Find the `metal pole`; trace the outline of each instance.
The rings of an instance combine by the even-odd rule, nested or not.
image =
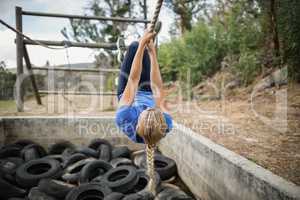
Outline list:
[[[96,95],[94,96],[98,95],[103,96],[101,95],[106,96],[113,96],[117,95],[116,93],[112,92],[87,92],[81,91],[83,92],[79,91],[67,91],[55,90],[49,91],[43,90],[39,90],[39,93],[42,94],[51,94],[58,95],[62,94],[67,95]]]
[[[36,100],[39,105],[42,105],[41,99],[39,94],[37,85],[35,79],[32,69],[31,63],[29,57],[25,44],[24,46],[24,57],[27,69],[32,83],[33,90],[35,94]]]
[[[17,34],[16,35],[16,58],[17,70],[16,89],[16,99],[17,111],[19,112],[23,112],[24,110],[24,92],[22,84],[23,66],[23,39],[21,35]],[[21,7],[17,7],[15,8],[16,22],[16,28],[18,31],[22,32],[22,9]]]
[[[24,43],[28,45],[39,45],[38,43],[41,43],[45,45],[52,46],[62,46],[62,47],[66,45],[66,43],[69,47],[76,47],[93,48],[102,48],[112,50],[116,50],[117,48],[116,44],[114,43],[88,43],[76,42],[72,42],[68,41],[67,44],[66,41],[59,41],[41,40],[34,40],[38,42],[36,43],[35,42],[25,39],[24,38]]]
[[[77,68],[61,67],[51,67],[49,68],[45,67],[32,67],[33,70],[44,70],[49,71],[47,70],[59,71],[63,71],[80,72],[87,72],[104,73],[118,73],[121,71],[118,69],[114,69],[98,68],[90,68],[92,69],[86,68]]]
[[[94,20],[113,21],[123,22],[134,23],[148,23],[151,21],[144,19],[129,18],[119,17],[113,17],[95,16],[88,16],[76,15],[72,15],[53,13],[34,12],[28,11],[22,11],[23,15],[37,16],[44,17],[49,17],[64,18],[75,19]]]

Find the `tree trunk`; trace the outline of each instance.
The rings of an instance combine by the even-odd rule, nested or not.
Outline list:
[[[276,57],[279,57],[280,55],[280,47],[278,35],[277,23],[276,8],[276,0],[270,0],[270,23],[272,35],[272,37],[274,48],[275,53]]]

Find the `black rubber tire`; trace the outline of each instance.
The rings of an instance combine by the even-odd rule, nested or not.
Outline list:
[[[76,148],[74,149],[73,149],[67,148],[62,152],[61,156],[62,155],[63,160],[65,160],[69,158],[71,156],[77,152],[75,152]]]
[[[39,157],[40,158],[41,158],[47,155],[47,154],[46,150],[40,145],[38,144],[30,144],[26,146],[22,149],[21,153],[21,157],[25,160],[25,152],[30,149],[35,149]],[[30,157],[34,157],[32,154]]]
[[[6,160],[11,162],[17,165],[18,166],[22,165],[24,162],[22,158],[18,157],[9,157],[4,160]]]
[[[68,173],[66,173],[62,175],[62,180],[63,180],[71,184],[78,184],[79,178],[80,173],[72,173],[74,174]]]
[[[15,173],[18,166],[14,163],[7,160],[0,160],[0,176],[11,184],[16,185],[15,180]]]
[[[17,140],[14,144],[21,146],[23,148],[28,145],[31,144],[37,144],[33,141],[28,139],[19,139],[21,140]]]
[[[115,168],[121,166],[127,165],[132,166],[133,164],[131,160],[127,158],[123,158],[119,157],[119,158],[112,159],[110,162],[110,163],[114,169]]]
[[[157,194],[157,198],[161,200],[194,200],[193,198],[189,196],[185,193],[182,190],[173,188],[167,187]]]
[[[10,183],[14,185],[17,185],[15,178],[15,174],[18,167],[23,164],[23,160],[21,158],[17,157],[8,157],[8,158],[1,160],[0,161],[0,175],[6,180]]]
[[[27,200],[23,198],[14,197],[7,199],[10,200]]]
[[[109,171],[105,174],[104,174],[102,178],[102,182],[113,190],[113,191],[122,193],[126,194],[128,191],[132,190],[137,183],[138,179],[137,172],[136,168],[132,166],[119,166],[121,167],[114,168]]]
[[[70,157],[65,160],[64,161],[62,164],[63,168],[65,168],[79,161],[87,158],[87,156],[81,153],[76,153],[70,156]]]
[[[10,161],[6,159],[4,160],[5,159],[1,160],[0,161],[0,172],[3,174],[13,174],[17,171],[16,170],[18,167],[15,163]]]
[[[139,178],[137,183],[131,192],[134,193],[144,193],[148,191],[147,189],[150,179],[148,175],[146,174],[146,170],[144,169],[138,169],[137,172],[137,174]],[[156,171],[155,173],[156,189],[160,187],[161,182],[159,174]]]
[[[41,159],[33,160],[26,163],[22,165],[17,169],[16,174],[16,180],[19,185],[25,188],[30,188],[36,186],[41,179],[48,178],[55,178],[61,174],[61,169],[60,164],[57,160],[51,159],[47,159],[43,158]]]
[[[99,145],[105,144],[109,146],[110,147],[110,151],[112,151],[112,147],[111,143],[107,140],[99,138],[96,138],[92,140],[88,146],[88,147],[93,149],[96,150],[101,146]]]
[[[22,150],[22,156],[25,162],[27,162],[31,160],[34,160],[40,158],[40,156],[36,149],[34,148],[30,148],[28,149]]]
[[[120,157],[127,158],[129,158],[130,160],[130,155],[131,153],[128,147],[126,146],[119,146],[115,147],[112,151],[112,159]]]
[[[28,195],[28,199],[31,200],[55,200],[57,199],[53,197],[44,193],[45,192],[41,192],[37,187],[33,187],[33,189],[32,187]]]
[[[113,192],[111,193],[105,197],[104,198],[103,200],[119,200],[123,199],[123,198],[125,195],[121,193],[115,192]]]
[[[39,183],[38,185],[38,189],[46,194],[54,197],[58,199],[64,199],[69,192],[74,188],[75,188],[75,185],[68,184],[62,181],[51,179],[42,179]]]
[[[60,140],[62,141],[59,141],[49,146],[48,151],[50,155],[55,154],[62,154],[64,150],[68,148],[71,149],[75,149],[75,145],[74,144],[70,142],[65,140]]]
[[[93,158],[88,158],[79,161],[71,165],[66,168],[63,175],[62,174],[62,179],[67,182],[72,183],[78,183],[80,175],[81,170],[82,170],[85,165],[96,160]]]
[[[134,158],[132,158],[134,165],[138,167],[139,168],[143,167],[142,166],[142,162],[145,162],[146,154],[146,153],[143,149],[142,151],[138,151],[138,152],[139,153],[133,152],[133,156],[132,157]]]
[[[172,177],[177,175],[177,167],[175,161],[165,156],[158,154],[156,154],[155,157],[155,168],[158,173],[159,174],[162,181],[169,179]],[[146,158],[144,158],[142,163],[141,163],[143,168],[144,168],[148,167],[146,166]]]
[[[20,154],[22,147],[17,145],[7,145],[0,149],[0,159],[6,158],[9,157],[20,157]]]
[[[153,200],[154,198],[154,196],[149,192],[145,192],[143,193],[130,194],[126,196],[121,200]]]
[[[65,199],[66,200],[78,200],[91,199],[93,198],[87,198],[90,197],[95,197],[92,199],[96,200],[103,200],[105,196],[109,195],[112,192],[110,188],[102,184],[96,183],[86,183],[88,184],[83,184],[76,188],[75,188],[69,192]]]
[[[112,169],[112,166],[107,162],[100,160],[95,160],[85,165],[80,172],[80,176],[79,181],[81,183],[87,183],[89,182],[96,177],[104,175],[107,172],[111,169]]]
[[[62,163],[63,161],[62,155],[56,154],[51,154],[53,155],[49,155],[43,158],[54,159],[58,161],[58,162]]]
[[[7,199],[13,197],[24,197],[26,194],[26,190],[19,188],[11,184],[2,178],[0,178],[0,189],[1,199]]]
[[[168,183],[164,183],[162,182],[160,186],[157,188],[156,192],[159,193],[165,189],[170,188],[177,190],[180,190],[180,188],[176,185]]]
[[[111,147],[109,145],[103,144],[99,146],[98,150],[97,150],[99,155],[99,159],[103,160],[104,161],[109,162],[111,159],[112,154],[111,149]]]
[[[83,147],[78,149],[77,148],[76,153],[81,153],[87,156],[88,157],[98,158],[98,152],[95,150],[87,147]]]
[[[96,177],[90,182],[103,183],[103,176],[99,176],[97,177]]]

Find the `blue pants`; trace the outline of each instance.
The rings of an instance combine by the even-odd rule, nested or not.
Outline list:
[[[138,42],[135,42],[131,43],[128,49],[124,59],[121,65],[119,77],[118,82],[118,87],[117,91],[118,99],[119,99],[121,94],[123,93],[128,81],[128,76],[129,76],[134,57],[138,48],[139,43]],[[152,92],[150,84],[150,73],[151,65],[149,55],[147,50],[145,48],[145,50],[142,63],[142,70],[139,83],[139,87],[138,90],[147,91],[148,91]]]

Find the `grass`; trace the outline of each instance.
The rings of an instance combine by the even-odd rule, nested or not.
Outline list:
[[[16,109],[15,101],[13,100],[0,100],[0,111],[6,111],[4,112],[11,111],[15,111]]]

